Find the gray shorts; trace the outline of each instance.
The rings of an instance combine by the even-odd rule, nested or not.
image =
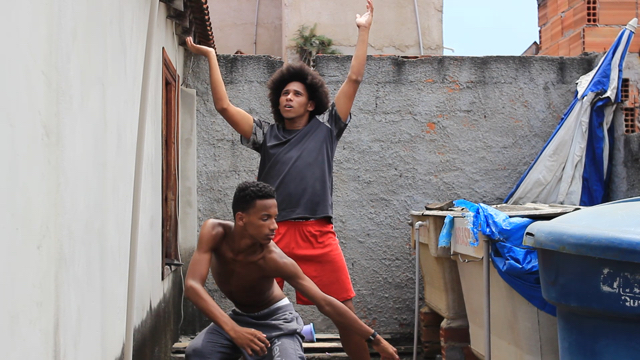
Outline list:
[[[228,334],[216,325],[212,324],[202,331],[190,343],[186,350],[186,360],[237,360],[242,356],[247,360],[282,360],[305,359],[302,343],[302,335],[303,321],[290,302],[286,298],[267,309],[251,314],[243,313],[235,309],[228,314],[239,326],[258,330],[265,334],[271,345],[268,349],[268,353],[264,356],[250,356],[233,343]]]

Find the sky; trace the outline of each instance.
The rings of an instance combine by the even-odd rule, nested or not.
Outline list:
[[[443,46],[454,49],[454,51],[444,49],[444,55],[467,56],[506,55],[521,55],[534,41],[538,41],[537,10],[537,0],[443,0]]]

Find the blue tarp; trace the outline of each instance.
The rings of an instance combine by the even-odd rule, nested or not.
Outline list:
[[[623,29],[595,69],[581,77],[577,82],[576,93],[573,101],[566,111],[561,121],[541,151],[506,198],[504,203],[513,204],[523,204],[533,202],[550,204],[555,203],[573,205],[591,206],[602,203],[605,199],[610,170],[609,161],[613,137],[613,128],[611,124],[616,104],[621,98],[620,91],[624,62],[638,21],[634,19]]]
[[[534,220],[526,218],[510,217],[504,213],[487,205],[481,203],[477,204],[464,200],[457,200],[453,203],[458,207],[464,207],[469,211],[465,216],[468,220],[470,229],[477,245],[479,240],[478,231],[491,239],[491,257],[494,267],[503,280],[528,301],[539,309],[551,315],[556,316],[556,308],[542,297],[539,275],[537,251],[533,248],[522,244],[526,229]]]

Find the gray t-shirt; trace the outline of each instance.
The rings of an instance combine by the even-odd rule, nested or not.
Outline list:
[[[333,161],[338,141],[346,128],[350,118],[344,123],[335,109],[335,104],[331,104],[330,108],[324,113],[311,119],[305,127],[299,130],[287,130],[279,125],[255,119],[251,139],[241,138],[242,144],[260,153],[261,157],[258,175],[258,180],[269,184],[275,188],[279,214],[278,220],[331,218],[333,206],[332,198],[333,186]]]

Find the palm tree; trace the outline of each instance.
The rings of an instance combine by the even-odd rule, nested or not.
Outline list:
[[[316,34],[317,23],[312,26],[314,27],[310,27],[303,25],[298,29],[296,37],[292,39],[295,43],[295,50],[301,61],[305,62],[308,66],[313,66],[313,60],[317,54],[341,54],[337,49],[332,48],[333,44],[333,40],[323,35]]]

